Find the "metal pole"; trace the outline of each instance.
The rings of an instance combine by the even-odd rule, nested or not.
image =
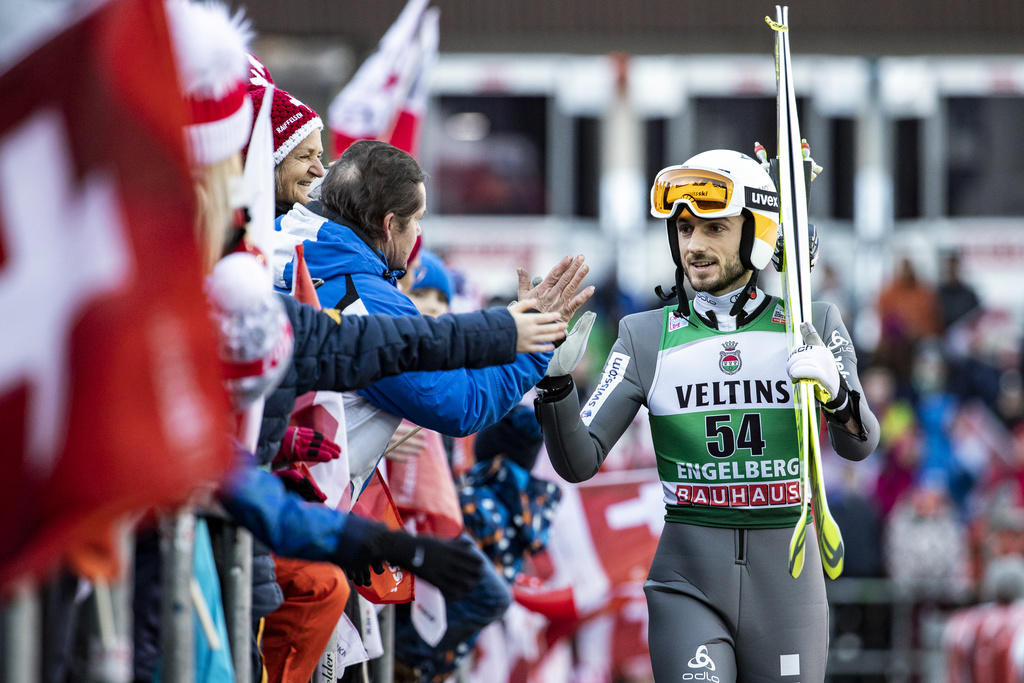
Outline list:
[[[856,286],[856,303],[860,309],[869,306],[877,297],[879,285],[884,279],[884,262],[890,257],[888,253],[892,234],[894,216],[892,166],[889,152],[890,126],[883,109],[878,59],[874,58],[869,62],[870,86],[856,124],[856,147],[854,193],[854,228],[860,246],[854,282]]]
[[[93,683],[129,683],[133,680],[132,643],[133,622],[132,603],[134,588],[134,529],[125,523],[118,531],[118,551],[122,577],[113,583],[97,580],[93,582],[93,593],[90,603],[95,612],[96,623],[98,627],[90,639],[88,659],[88,680]]]
[[[26,581],[16,587],[10,601],[2,608],[2,651],[3,657],[1,673],[3,680],[12,683],[34,683],[41,679],[41,603],[38,591],[33,585]]]
[[[395,614],[395,606],[390,604],[385,606],[378,615],[378,621],[383,651],[382,656],[374,660],[371,669],[371,683],[392,683],[394,676],[394,657],[395,643],[394,636]]]
[[[646,288],[648,276],[644,240],[637,238],[646,231],[648,186],[644,174],[645,128],[631,101],[629,85],[630,61],[624,54],[612,55],[615,83],[615,91],[602,120],[601,137],[601,166],[599,220],[604,235],[615,248],[615,270],[618,287],[632,295]]]
[[[219,553],[226,567],[223,580],[223,596],[226,622],[230,650],[232,657],[236,680],[242,683],[251,680],[251,669],[252,617],[251,613],[252,591],[252,568],[253,542],[251,533],[228,522],[220,539]]]
[[[194,677],[193,623],[190,584],[192,576],[195,518],[190,508],[184,508],[160,520],[162,619],[161,636],[163,656],[162,680],[168,683],[191,683]]]

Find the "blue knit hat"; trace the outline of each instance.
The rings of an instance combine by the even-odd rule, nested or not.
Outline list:
[[[450,304],[453,297],[453,277],[449,270],[439,256],[424,248],[419,252],[420,264],[415,269],[411,290],[430,288],[440,291]]]

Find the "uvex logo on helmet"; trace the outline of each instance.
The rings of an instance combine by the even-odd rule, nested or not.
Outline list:
[[[745,206],[751,208],[764,209],[779,212],[780,205],[778,193],[770,190],[758,189],[747,187],[745,189]]]

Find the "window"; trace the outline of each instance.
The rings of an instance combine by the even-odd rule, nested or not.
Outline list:
[[[895,122],[894,138],[894,210],[896,219],[917,218],[921,216],[921,147],[920,143],[921,123],[919,119],[900,119]]]
[[[855,155],[855,121],[851,118],[835,118],[830,120],[831,136],[831,162],[827,171],[831,179],[832,218],[852,220],[854,211],[854,177],[856,160]]]
[[[573,124],[575,163],[575,182],[572,212],[574,216],[584,218],[598,218],[600,205],[601,147],[601,121],[594,117],[580,117],[575,119]]]
[[[646,135],[646,150],[645,181],[648,186],[652,185],[657,173],[672,163],[667,159],[668,139],[668,119],[648,119],[645,127]]]
[[[762,142],[770,158],[777,153],[777,107],[775,97],[747,97],[743,98],[698,98],[694,100],[695,126],[694,130],[693,153],[714,149],[733,149],[753,156],[754,142]],[[803,110],[798,100],[798,116]]]
[[[443,214],[480,214],[520,215],[543,214],[547,212],[547,173],[546,169],[547,99],[543,97],[519,96],[443,96],[439,99],[442,130],[430,171],[437,195],[437,212]]]
[[[1024,146],[1024,128],[1019,124],[1024,118],[1024,97],[953,97],[946,101],[948,132],[947,198],[949,216],[1024,216],[1024,156],[1019,152]]]

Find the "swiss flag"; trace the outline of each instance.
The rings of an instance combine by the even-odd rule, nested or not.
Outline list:
[[[337,444],[341,449],[340,457],[327,462],[310,464],[306,469],[307,474],[327,497],[325,505],[348,513],[351,506],[350,466],[345,422],[343,397],[341,393],[329,391],[315,391],[302,395],[297,399],[290,421],[292,425],[312,428]],[[300,302],[322,310],[314,285],[304,258],[304,246],[300,243],[295,246],[292,295]],[[334,317],[339,314],[332,309],[327,312]]]
[[[409,0],[402,12],[381,40],[377,51],[368,58],[331,104],[328,111],[328,125],[330,129],[334,155],[338,156],[354,142],[361,139],[373,139],[388,142],[415,156],[417,152],[420,125],[426,109],[429,90],[429,80],[438,55],[439,35],[439,12],[436,8],[426,9],[428,0]]]
[[[604,653],[599,667],[606,669],[607,681],[627,677],[650,678],[645,601],[642,590],[665,520],[662,486],[656,470],[635,470],[626,472],[603,472],[578,486],[560,482],[563,495],[545,551],[531,558],[533,576],[519,575],[513,588],[515,599],[521,605],[547,618],[548,624],[538,635],[536,652],[518,662],[510,662],[513,672],[509,683],[522,683],[536,679],[537,672],[545,665],[559,640],[571,636],[592,641],[588,651]],[[556,480],[549,464],[540,466],[540,475]],[[587,628],[599,620],[606,622],[603,628]]]
[[[0,588],[20,577],[44,574],[63,558],[75,557],[77,570],[88,576],[109,578],[116,570],[107,541],[111,524],[133,511],[182,502],[200,482],[219,479],[230,461],[228,406],[202,290],[200,266],[193,234],[193,192],[184,147],[185,107],[176,95],[177,80],[162,2],[158,0],[114,0],[96,7],[0,76],[0,240],[0,449]]]

